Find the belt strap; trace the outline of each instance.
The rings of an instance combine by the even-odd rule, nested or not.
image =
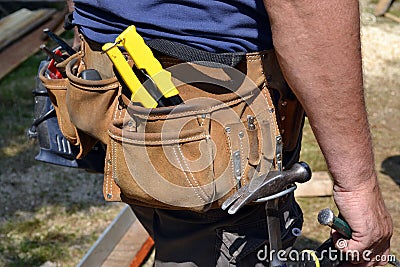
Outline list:
[[[157,51],[172,57],[180,59],[187,62],[209,62],[226,65],[233,67],[237,65],[244,57],[245,59],[246,52],[226,53],[213,53],[198,49],[179,43],[168,40],[162,39],[154,39],[146,41],[146,44],[153,49]]]
[[[156,51],[166,55],[172,57],[182,60],[186,62],[207,62],[211,63],[227,65],[233,67],[235,67],[241,60],[245,58],[246,54],[245,52],[223,53],[215,53],[209,52],[191,47],[183,44],[168,40],[162,39],[154,39],[145,41],[148,46],[152,49]],[[85,37],[85,40],[93,51],[102,51],[102,45],[89,39]]]

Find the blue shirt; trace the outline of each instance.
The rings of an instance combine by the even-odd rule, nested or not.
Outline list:
[[[115,38],[126,28],[130,25],[135,25],[139,34],[145,39],[167,39],[211,52],[253,52],[272,48],[272,40],[269,19],[262,0],[137,0],[74,0],[75,5],[74,22],[86,37],[99,43],[114,42]]]

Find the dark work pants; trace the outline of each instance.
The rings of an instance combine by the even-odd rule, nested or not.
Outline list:
[[[206,267],[219,266],[268,266],[268,260],[265,256],[265,250],[268,238],[265,208],[265,204],[257,204],[244,207],[236,215],[230,215],[224,210],[212,210],[202,213],[180,210],[163,210],[131,205],[133,211],[155,241],[155,266],[202,266]],[[296,239],[291,230],[295,227],[301,229],[303,220],[301,210],[291,195],[280,207],[279,215],[281,219],[281,233],[284,247],[289,249]]]

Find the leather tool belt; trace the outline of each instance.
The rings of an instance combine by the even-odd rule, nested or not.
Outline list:
[[[202,61],[199,57],[190,62],[154,51],[163,68],[169,71],[184,103],[177,106],[150,109],[133,104],[114,73],[112,63],[97,45],[82,38],[81,50],[56,66],[65,72],[66,78],[53,80],[46,78],[42,71],[39,76],[47,90],[56,112],[60,130],[70,143],[79,147],[77,158],[84,157],[99,140],[106,148],[103,191],[107,201],[121,201],[147,206],[168,209],[184,209],[200,211],[211,208],[219,208],[226,199],[253,178],[273,170],[279,170],[298,160],[304,111],[284,80],[273,50],[245,54],[232,66],[216,62]],[[101,80],[84,80],[79,74],[86,69],[96,69],[101,76]],[[148,79],[143,85],[152,82]]]

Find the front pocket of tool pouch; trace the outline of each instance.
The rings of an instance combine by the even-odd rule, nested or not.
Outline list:
[[[43,83],[48,93],[53,106],[56,112],[58,123],[61,131],[63,135],[67,138],[70,143],[74,145],[78,145],[77,131],[75,126],[72,123],[69,116],[66,104],[66,98],[68,83],[68,79],[64,78],[60,79],[52,79],[45,77],[45,73],[47,69],[47,64],[39,71],[39,78]]]
[[[148,132],[137,132],[136,123],[133,118],[116,120],[110,128],[112,170],[113,176],[125,197],[139,201],[148,205],[162,207],[170,207],[193,208],[201,206],[206,206],[214,201],[215,195],[215,190],[213,168],[213,144],[209,138],[206,128],[198,124],[198,119],[194,116],[187,121],[187,125],[176,131]],[[182,118],[176,120],[186,124]],[[180,122],[171,122],[175,124]]]
[[[192,101],[186,101],[183,105],[153,109],[148,109],[128,104],[124,118],[114,120],[109,131],[111,139],[109,153],[111,158],[112,176],[121,189],[122,194],[126,199],[135,201],[155,207],[181,209],[202,210],[206,208],[220,206],[225,198],[242,185],[248,181],[247,175],[250,168],[258,168],[249,164],[250,139],[246,129],[247,122],[238,114],[239,106],[245,104],[243,99],[238,99],[231,101],[227,104],[217,100],[199,98]],[[261,142],[256,141],[256,151],[263,151],[257,145]],[[239,110],[247,109],[244,107]]]
[[[69,81],[66,99],[68,112],[72,123],[80,130],[105,144],[109,143],[109,137],[107,132],[115,111],[119,89],[119,84],[116,77],[102,80],[88,80],[82,79],[73,74],[72,69],[75,62],[71,61],[66,67],[66,74]]]

